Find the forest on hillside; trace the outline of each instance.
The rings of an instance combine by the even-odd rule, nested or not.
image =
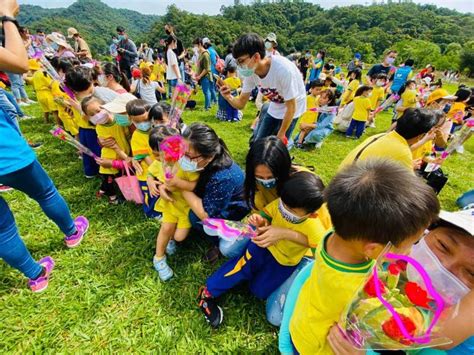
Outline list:
[[[32,27],[42,26],[47,30],[66,30],[70,25],[78,28],[97,54],[106,53],[108,44],[117,24],[125,26],[137,45],[144,40],[156,48],[165,36],[163,25],[170,22],[176,26],[178,35],[189,48],[195,36],[210,37],[221,52],[241,34],[250,31],[265,35],[269,32],[277,33],[281,53],[297,51],[325,49],[330,57],[338,61],[348,62],[355,52],[361,53],[365,62],[372,63],[379,59],[387,47],[399,50],[401,59],[414,58],[418,67],[431,63],[439,69],[463,70],[468,74],[474,75],[474,15],[461,13],[432,5],[420,5],[409,3],[338,7],[326,10],[317,5],[308,3],[256,3],[252,5],[240,5],[221,8],[218,16],[198,15],[181,10],[174,6],[168,7],[166,14],[160,17],[140,14],[135,11],[111,8],[98,0],[79,0],[67,9],[45,9],[29,6],[22,6],[21,22]]]

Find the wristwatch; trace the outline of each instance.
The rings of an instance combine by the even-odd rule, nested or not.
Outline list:
[[[16,18],[8,16],[2,16],[1,18],[0,16],[0,20],[2,24],[5,22],[11,22],[15,24],[17,28],[19,28],[19,24]]]

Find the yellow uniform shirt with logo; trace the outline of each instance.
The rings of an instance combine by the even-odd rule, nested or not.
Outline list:
[[[37,98],[43,112],[52,112],[57,110],[57,106],[54,101],[54,97],[51,91],[51,87],[53,82],[53,80],[49,75],[45,75],[43,71],[37,70],[33,76],[33,86],[36,92]]]
[[[149,145],[149,132],[143,132],[137,129],[133,133],[131,140],[131,148],[134,159],[140,160],[140,164],[143,170],[143,174],[137,175],[137,179],[140,181],[146,181],[148,172],[148,165],[144,158],[148,156],[153,160],[152,150]]]
[[[462,124],[462,120],[465,114],[466,103],[462,102],[454,102],[451,106],[451,107],[447,115],[447,118],[457,124]]]
[[[130,146],[128,142],[127,135],[128,129],[125,127],[120,126],[115,123],[108,125],[97,125],[96,130],[98,138],[104,139],[109,138],[114,138],[117,144],[123,152],[128,155],[130,154]],[[119,159],[117,152],[114,149],[103,147],[101,149],[101,158],[106,159],[114,160]],[[99,172],[102,174],[109,174],[114,175],[118,173],[118,170],[114,168],[108,168],[100,166]]]
[[[241,86],[241,82],[240,78],[236,77],[229,77],[225,79],[224,78],[224,83],[232,90],[236,90],[240,88]]]
[[[378,107],[383,100],[385,95],[385,91],[383,87],[375,86],[374,86],[370,96],[369,98],[371,102],[371,109],[374,110]]]
[[[163,216],[161,221],[164,223],[176,223],[178,229],[186,229],[191,228],[191,224],[189,220],[189,214],[190,208],[180,190],[170,192],[174,202],[170,202],[160,197],[155,205],[155,211],[161,212]],[[152,176],[159,181],[164,182],[165,176],[162,161],[155,160],[148,168],[148,175]],[[199,173],[195,172],[185,172],[179,167],[175,175],[180,179],[191,182],[199,180]]]
[[[306,101],[307,109],[306,107],[306,112],[301,116],[300,123],[310,124],[314,124],[316,122],[317,118],[317,112],[313,111],[310,111],[310,109],[318,108],[319,104],[319,96],[316,97],[312,95],[307,95]]]
[[[333,354],[327,339],[328,332],[333,325],[339,321],[342,313],[345,309],[365,280],[367,274],[371,269],[374,263],[373,261],[357,264],[347,264],[336,260],[327,254],[325,244],[332,233],[319,244],[310,276],[303,285],[299,294],[289,325],[291,339],[297,351],[302,355],[311,354]]]
[[[358,96],[353,99],[354,105],[354,111],[352,117],[354,120],[363,122],[368,120],[369,114],[370,109],[371,111],[371,102],[369,98],[367,97],[362,96]]]
[[[58,111],[58,115],[62,122],[66,130],[75,137],[78,133],[78,125],[74,117],[74,111],[75,109],[66,104],[68,102],[69,96],[64,92],[60,88],[58,81],[54,81],[52,87],[51,91],[53,95]]]
[[[416,102],[417,104],[416,97],[416,91],[414,90],[406,90],[401,96],[401,106],[407,108],[416,108]],[[402,116],[403,112],[398,112],[397,118],[398,116],[398,118]]]
[[[353,100],[355,93],[356,92],[358,88],[360,83],[359,80],[355,79],[348,84],[348,86],[342,96],[341,102],[341,106],[343,106],[347,104]]]
[[[358,153],[365,147],[366,147],[360,155],[358,161],[373,158],[389,159],[397,162],[413,172],[413,156],[410,147],[405,139],[399,135],[395,130],[389,133],[384,133],[372,136],[367,139],[348,154],[339,167],[340,170],[344,167],[353,163]],[[373,141],[370,145],[366,145]]]
[[[309,246],[313,248],[319,244],[326,232],[321,220],[318,218],[308,218],[304,221],[297,224],[291,223],[284,219],[278,208],[279,202],[279,198],[265,207],[261,214],[271,222],[269,223],[273,226],[284,228],[299,232],[303,234],[307,237]],[[267,248],[280,265],[293,266],[298,264],[306,253],[309,248],[289,240],[281,240]]]

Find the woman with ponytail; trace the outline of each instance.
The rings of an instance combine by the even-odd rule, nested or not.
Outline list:
[[[191,209],[189,217],[194,230],[203,233],[201,221],[207,218],[220,218],[238,221],[245,217],[250,211],[244,199],[243,189],[244,181],[244,174],[240,167],[234,162],[223,140],[219,138],[214,130],[205,124],[193,123],[182,134],[188,144],[187,152],[180,162],[181,168],[185,171],[199,172],[200,176],[194,192],[183,191],[183,196]],[[206,256],[209,261],[214,262],[219,256],[219,249],[222,254],[229,257],[234,256],[235,244],[231,248],[223,242],[215,238],[213,242],[215,246],[209,250]]]
[[[156,98],[157,91],[162,94],[166,94],[166,89],[157,82],[150,79],[152,72],[148,66],[144,66],[141,70],[141,78],[134,81],[132,85],[131,90],[135,95],[145,101],[150,105],[154,105],[158,103],[157,96]]]
[[[106,63],[102,65],[102,72],[98,78],[99,85],[106,87],[120,94],[130,92],[130,85],[125,73],[121,72],[115,64],[111,63]]]

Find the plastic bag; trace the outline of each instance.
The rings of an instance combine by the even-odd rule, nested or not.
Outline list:
[[[343,328],[349,340],[359,349],[386,350],[405,350],[430,347],[448,344],[452,341],[439,333],[440,325],[447,316],[447,305],[441,296],[434,288],[430,278],[422,265],[408,256],[384,252],[377,262],[353,300],[348,307],[342,320]],[[409,263],[411,269],[419,273],[419,279],[424,281],[418,283],[408,280],[406,268]]]
[[[137,204],[143,204],[143,195],[141,191],[137,177],[134,175],[130,175],[128,164],[124,164],[126,175],[116,178],[115,180],[118,186],[124,197],[127,201],[131,201]]]

